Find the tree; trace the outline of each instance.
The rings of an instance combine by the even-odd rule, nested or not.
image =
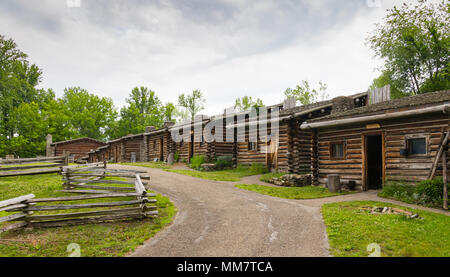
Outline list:
[[[394,80],[392,76],[392,72],[386,70],[382,72],[382,73],[379,77],[374,79],[370,87],[369,86],[369,90],[373,90],[373,89],[385,87],[386,85],[390,85],[391,95],[391,99],[395,99],[400,98],[407,96],[407,93],[404,92],[397,88],[401,87],[405,87],[397,80]]]
[[[135,134],[144,132],[147,126],[162,127],[163,124],[166,111],[158,97],[157,97],[155,92],[145,87],[135,87],[132,91],[127,99],[128,106],[122,108],[120,112],[120,120],[116,123],[115,132],[113,132],[113,137],[121,137],[130,134]]]
[[[180,107],[184,108],[186,112],[192,121],[194,121],[195,117],[198,113],[204,109],[204,104],[206,101],[203,96],[202,92],[199,90],[194,90],[191,95],[183,94],[179,95],[178,104]]]
[[[400,8],[396,7],[389,9],[388,13],[381,24],[376,24],[376,28],[367,40],[377,56],[385,60],[383,73],[388,72],[397,89],[412,94],[416,94],[450,88],[450,23],[449,3],[445,0],[438,3],[431,3],[426,0],[420,0],[414,6],[410,4],[403,4]]]
[[[78,87],[74,87],[65,89],[61,102],[64,106],[66,115],[70,118],[70,131],[72,134],[72,138],[87,137],[102,140],[108,139],[106,129],[116,120],[117,114],[112,99],[104,97],[99,97],[85,90]]]
[[[309,81],[303,80],[300,85],[297,85],[295,89],[288,88],[284,93],[286,97],[295,97],[297,101],[298,101],[303,105],[311,104],[320,101],[324,101],[329,98],[327,91],[327,85],[320,81],[318,90],[310,87]]]
[[[244,96],[244,97],[236,99],[235,104],[235,109],[242,112],[242,111],[246,111],[252,108],[257,108],[265,106],[260,98],[258,98],[254,101],[251,96]]]
[[[39,91],[35,88],[39,84],[42,72],[36,65],[30,64],[27,59],[27,55],[18,49],[17,44],[11,39],[7,39],[0,34],[0,155],[10,154],[14,150],[12,147],[12,139],[18,136],[15,132],[15,128],[16,124],[13,120],[13,115],[22,103],[30,103],[39,101]]]
[[[169,102],[164,105],[162,113],[163,113],[163,117],[164,121],[169,122],[167,121],[174,122],[176,117],[177,111],[176,106],[172,103]]]

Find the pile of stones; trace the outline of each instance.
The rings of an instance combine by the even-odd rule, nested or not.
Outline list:
[[[276,178],[272,178],[269,182],[275,185],[289,187],[299,187],[310,186],[312,181],[312,176],[309,174],[302,175],[298,174],[289,174],[285,175],[281,176],[283,177]]]

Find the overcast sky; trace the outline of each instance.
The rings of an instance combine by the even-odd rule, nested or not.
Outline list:
[[[366,91],[371,82],[379,73],[375,70],[382,63],[373,58],[373,53],[365,44],[365,39],[376,23],[381,21],[387,8],[401,1],[383,0],[276,0],[272,1],[254,0],[162,0],[158,1],[130,0],[0,0],[0,33],[14,39],[18,44],[20,49],[28,54],[32,63],[36,64],[44,71],[41,87],[54,89],[58,96],[62,95],[64,88],[71,86],[80,86],[98,95],[111,97],[119,108],[125,104],[125,99],[134,86],[145,86],[154,90],[163,102],[176,102],[178,94],[200,89],[208,99],[204,113],[211,115],[221,113],[223,109],[232,106],[236,98],[246,95],[262,98],[266,106],[283,101],[283,93],[286,88],[293,87],[305,78],[315,84],[321,80],[327,84],[331,96],[346,95]],[[82,3],[80,7],[74,7],[78,2]]]

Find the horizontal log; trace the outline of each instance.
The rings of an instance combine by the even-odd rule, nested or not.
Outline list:
[[[127,178],[131,179],[136,177],[136,175],[134,174],[105,174],[107,175],[96,173],[71,173],[67,174],[62,174],[64,175],[68,175],[71,177],[110,177]],[[141,176],[141,179],[146,180],[150,180],[150,177],[148,176]]]
[[[27,204],[14,204],[16,205],[11,205],[6,207],[0,208],[0,212],[3,211],[8,211],[19,210],[23,208],[27,207]]]
[[[0,223],[11,221],[18,221],[16,220],[24,218],[28,215],[25,213],[16,213],[18,214],[7,215],[9,216],[0,217]]]
[[[133,182],[129,181],[108,180],[101,179],[95,180],[82,179],[68,178],[70,179],[63,178],[63,181],[69,181],[71,185],[72,184],[82,184],[80,183],[87,184],[91,184],[89,183],[96,184],[117,184],[130,185],[134,185],[134,180]]]
[[[65,219],[81,217],[111,215],[115,214],[116,215],[120,214],[124,215],[129,214],[142,214],[144,209],[140,208],[128,208],[108,210],[99,211],[85,212],[72,213],[60,214],[47,215],[27,216],[27,220],[33,221],[37,221]],[[151,206],[147,207],[148,211],[157,209],[157,206]]]
[[[156,195],[154,194],[148,193],[144,195],[143,194],[131,193],[109,193],[107,194],[103,194],[88,196],[77,196],[63,197],[51,198],[33,199],[26,201],[29,203],[34,203],[55,202],[74,201],[83,200],[97,199],[110,198],[133,197],[143,196],[146,197],[156,197]]]
[[[17,170],[34,169],[43,168],[56,167],[60,167],[64,165],[64,163],[59,163],[55,164],[41,165],[23,166],[7,167],[2,167],[1,166],[0,171]]]
[[[6,207],[6,206],[18,204],[31,199],[35,197],[35,195],[33,194],[30,194],[26,195],[14,198],[8,199],[9,200],[0,201],[0,208]]]
[[[1,233],[14,230],[24,227],[28,225],[28,223],[24,222],[20,222],[13,224],[5,226],[5,227],[0,228],[0,233]]]
[[[10,171],[0,172],[0,177],[23,176],[24,175],[34,175],[43,174],[56,173],[61,172],[61,169],[59,168],[51,168],[49,169],[39,169],[35,170],[19,171]]]
[[[50,157],[34,158],[30,158],[12,159],[10,160],[6,159],[0,160],[0,164],[13,164],[25,162],[30,162],[28,163],[34,162],[51,161],[56,160],[60,160],[64,161],[65,159],[64,155],[59,157]]]
[[[131,214],[125,215],[114,215],[99,217],[76,219],[59,220],[57,221],[38,222],[32,223],[32,227],[42,227],[40,228],[54,227],[73,226],[87,224],[105,222],[128,220],[132,220],[141,219],[148,217],[154,216],[158,214],[157,211],[147,212],[144,216],[142,213]]]
[[[76,184],[71,184],[68,186],[76,188],[82,188],[97,189],[108,190],[108,191],[112,190],[117,191],[133,191],[136,189],[133,187],[121,187],[103,186],[92,185]]]
[[[40,211],[63,210],[77,209],[96,208],[107,207],[126,206],[139,204],[146,203],[156,203],[156,199],[147,199],[145,198],[141,200],[125,201],[105,203],[94,203],[80,204],[66,205],[44,206],[40,206],[30,207],[27,209],[24,210],[26,211]]]

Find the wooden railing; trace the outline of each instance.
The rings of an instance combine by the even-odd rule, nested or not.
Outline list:
[[[61,171],[61,167],[68,165],[68,156],[60,156],[58,157],[29,158],[15,159],[4,159],[0,160],[0,177],[5,177],[27,175],[34,175],[41,174],[56,173]]]
[[[139,172],[105,169],[104,165],[92,164],[82,168],[76,167],[64,168],[66,179],[63,191],[85,195],[38,199],[32,194],[11,199],[0,202],[0,212],[7,212],[12,214],[0,218],[0,233],[11,230],[26,227],[34,228],[47,227],[54,227],[116,221],[154,217],[158,215],[157,207],[151,204],[156,204],[156,195],[147,192]],[[118,199],[122,201],[79,203],[69,203],[83,200]],[[118,177],[131,178],[132,182],[98,179],[108,177]],[[134,183],[132,187],[125,187],[121,185]],[[84,185],[80,188],[80,183],[96,185]],[[5,222],[16,222],[6,226]],[[121,186],[115,188],[114,183]],[[62,202],[70,202],[67,204],[59,204]],[[54,214],[55,210],[60,212]],[[94,183],[95,179],[99,183]],[[54,203],[49,205],[42,204]],[[86,178],[81,179],[76,177]]]

